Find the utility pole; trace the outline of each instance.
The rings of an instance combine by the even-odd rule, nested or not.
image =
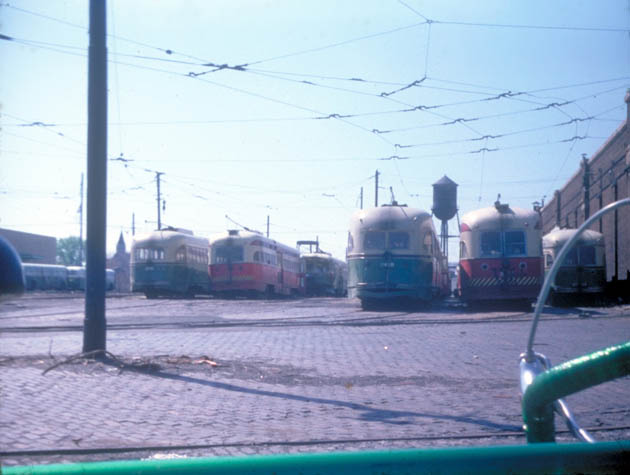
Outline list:
[[[80,229],[79,255],[80,265],[82,266],[84,261],[83,256],[84,252],[83,245],[83,200],[84,192],[83,194],[84,182],[84,175],[82,172],[81,176],[80,189],[80,205],[79,209]]]
[[[87,239],[85,311],[83,338],[83,353],[93,352],[94,357],[103,358],[106,347],[105,295],[106,287],[105,273],[106,261],[106,221],[107,179],[107,60],[106,37],[106,0],[90,0],[89,7],[88,89],[87,185]]]
[[[161,228],[161,204],[160,183],[160,177],[165,173],[161,172],[155,172],[156,174],[157,186],[157,229],[160,230]]]
[[[360,194],[360,209],[363,209],[363,187],[361,187]]]
[[[379,184],[378,186],[379,178],[379,172],[380,171],[376,170],[375,175],[375,207],[378,207],[378,194]]]
[[[132,213],[132,236],[135,236],[135,213]]]

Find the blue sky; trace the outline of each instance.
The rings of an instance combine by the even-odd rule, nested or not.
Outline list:
[[[392,189],[397,201],[426,210],[432,208],[432,184],[445,174],[458,183],[459,214],[491,204],[501,192],[502,200],[523,208],[553,194],[576,170],[582,155],[592,155],[625,119],[624,93],[630,85],[630,14],[628,1],[337,1],[108,1],[109,104],[108,179],[108,249],[113,249],[121,231],[129,242],[134,213],[137,233],[153,230],[157,218],[155,171],[162,171],[163,223],[193,229],[196,234],[210,236],[236,226],[226,218],[264,232],[269,214],[271,237],[289,245],[318,236],[323,248],[343,258],[349,218],[359,204],[360,187],[364,188],[364,207],[374,206],[374,174],[380,170],[379,203],[390,202]],[[79,184],[86,165],[87,77],[87,1],[10,1],[0,6],[0,33],[13,40],[0,40],[0,126],[0,227],[62,237],[79,234]],[[456,260],[456,239],[450,245],[451,260]],[[229,65],[220,71],[206,64]]]

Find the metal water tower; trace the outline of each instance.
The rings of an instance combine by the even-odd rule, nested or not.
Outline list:
[[[448,220],[452,219],[457,213],[457,184],[450,179],[445,175],[433,185],[433,201],[432,212],[441,222],[441,228],[440,243],[444,255],[448,258],[448,240],[449,236],[448,229]]]

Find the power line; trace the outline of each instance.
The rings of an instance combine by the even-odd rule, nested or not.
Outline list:
[[[432,20],[432,23],[437,25],[458,26],[474,27],[493,28],[518,29],[550,30],[565,31],[592,32],[629,33],[630,33],[630,28],[593,27],[562,26],[558,25],[538,25],[516,24],[487,23],[481,22],[446,21],[442,20]]]

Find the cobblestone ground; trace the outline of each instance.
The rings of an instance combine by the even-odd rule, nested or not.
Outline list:
[[[525,348],[531,315],[504,311],[468,313],[453,306],[425,311],[361,312],[357,301],[342,299],[317,299],[282,301],[169,300],[152,302],[132,295],[108,299],[108,350],[119,359],[106,363],[77,360],[43,371],[81,351],[83,302],[79,297],[61,294],[40,294],[0,305],[0,378],[1,388],[0,443],[4,465],[146,457],[165,452],[190,456],[522,443],[520,400],[518,392],[518,356]],[[552,310],[541,323],[535,347],[557,363],[603,347],[630,340],[630,311],[627,306],[608,309]],[[630,438],[630,379],[624,378],[568,398],[582,425],[596,429],[602,439]]]

